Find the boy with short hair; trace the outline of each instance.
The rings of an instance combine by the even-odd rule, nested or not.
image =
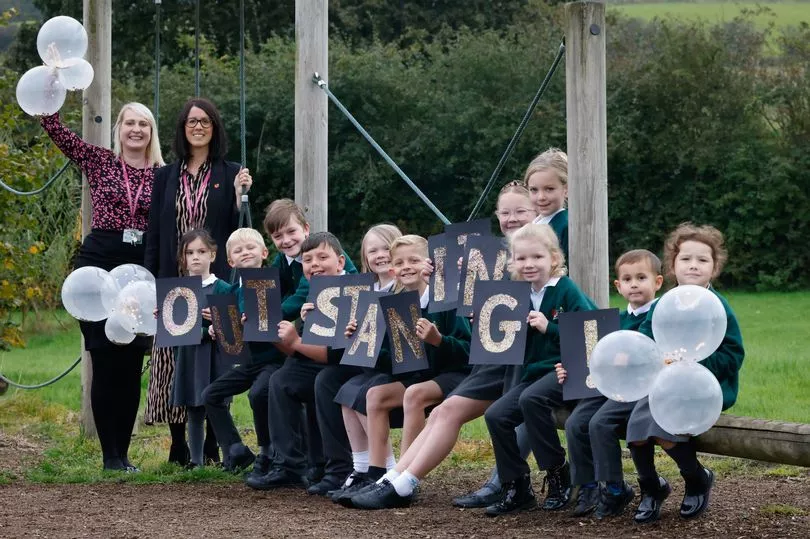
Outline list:
[[[572,469],[577,469],[579,477],[588,476],[592,481],[581,485],[573,515],[582,516],[594,511],[597,519],[620,515],[634,497],[633,489],[623,480],[620,439],[635,404],[607,400],[603,396],[586,400],[593,403],[594,407],[586,407],[593,415],[589,418],[581,414],[580,421],[570,427],[566,423],[566,434]],[[648,250],[638,249],[629,251],[621,255],[615,263],[616,279],[614,283],[617,290],[628,302],[628,308],[620,313],[620,329],[638,331],[656,299],[655,295],[662,285],[661,260]],[[565,380],[566,371],[558,364],[557,371],[560,384]],[[599,400],[605,403],[597,408]]]
[[[266,474],[249,476],[245,483],[253,489],[264,490],[287,486],[303,487],[308,456],[303,451],[306,438],[300,414],[294,412],[304,405],[314,412],[315,400],[315,378],[326,364],[338,364],[342,356],[342,350],[333,350],[325,346],[302,344],[300,336],[291,322],[284,320],[279,324],[280,349],[289,356],[284,365],[269,378],[269,420],[270,434],[274,455],[272,466]],[[301,242],[300,253],[303,276],[306,282],[314,275],[336,276],[344,274],[345,257],[339,240],[330,232],[316,232]],[[309,435],[309,444],[320,444],[320,437]],[[302,317],[315,306],[309,303],[303,305]]]
[[[254,462],[255,456],[242,442],[231,416],[227,402],[230,397],[249,390],[248,397],[253,411],[257,440],[261,450],[260,455],[268,455],[270,451],[270,442],[267,427],[266,397],[262,400],[261,395],[271,374],[281,366],[270,343],[248,343],[251,357],[249,361],[235,367],[209,385],[202,393],[207,415],[223,451],[225,468],[232,471],[237,471],[248,466]],[[234,231],[227,240],[226,247],[229,265],[236,268],[260,268],[268,254],[263,238],[258,231],[248,228],[241,228]],[[243,289],[240,282],[231,286],[238,299],[240,312],[243,312]]]

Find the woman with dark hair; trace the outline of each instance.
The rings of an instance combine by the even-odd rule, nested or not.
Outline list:
[[[213,103],[203,98],[191,98],[184,106],[178,117],[172,148],[178,160],[155,171],[155,180],[146,239],[145,265],[157,278],[176,277],[180,274],[176,256],[179,238],[188,231],[197,228],[204,228],[210,233],[217,245],[225,245],[228,237],[238,226],[241,197],[236,194],[251,187],[252,179],[248,170],[224,159],[227,149],[227,138],[219,112]],[[171,406],[171,386],[174,370],[173,349],[155,347],[152,354],[145,420],[148,424],[164,422],[169,423],[172,439],[169,461],[184,465],[188,464],[189,454],[185,439],[185,409]],[[212,263],[212,272],[228,280],[227,256],[220,256]],[[218,460],[218,450],[211,429],[206,444],[206,457]]]

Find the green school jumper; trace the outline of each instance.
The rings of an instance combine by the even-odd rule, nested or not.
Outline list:
[[[565,258],[566,265],[570,264],[569,260],[568,225],[568,209],[564,209],[556,214],[549,223],[549,225],[554,231],[558,239]]]
[[[723,410],[730,408],[736,401],[739,389],[739,372],[745,355],[742,338],[738,322],[726,299],[717,292],[712,286],[708,289],[718,297],[723,305],[727,318],[727,327],[725,335],[718,349],[711,355],[700,363],[714,374],[721,386],[723,397]],[[638,330],[652,339],[652,317],[657,301],[650,309],[644,322]]]
[[[639,331],[640,327],[646,319],[647,315],[649,311],[638,315],[630,314],[626,309],[620,312],[620,329],[623,330]]]
[[[591,299],[587,297],[569,277],[563,276],[559,280],[556,285],[547,287],[543,296],[539,311],[543,313],[549,321],[546,333],[542,333],[530,326],[528,331],[524,363],[524,368],[521,382],[533,382],[548,373],[554,370],[554,365],[560,361],[560,343],[558,318],[559,314],[565,312],[595,310],[596,306]]]

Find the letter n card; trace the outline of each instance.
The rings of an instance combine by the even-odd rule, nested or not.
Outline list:
[[[244,268],[239,270],[243,289],[246,320],[243,329],[243,337],[245,342],[278,342],[278,325],[282,318],[280,289],[278,268],[269,267],[267,268]]]
[[[469,364],[523,365],[524,357],[528,327],[527,319],[530,308],[530,283],[523,281],[479,281],[476,286],[476,291],[473,306],[475,316],[472,327]]]
[[[392,374],[397,374],[429,369],[429,364],[423,341],[417,336],[416,329],[417,322],[421,316],[421,311],[419,294],[413,291],[386,296],[378,300],[385,319],[387,335],[389,339],[392,370]]]
[[[440,277],[431,277],[431,301],[428,309],[430,313],[451,310],[457,307],[459,280],[460,275],[458,261],[464,254],[464,250],[468,237],[476,235],[491,236],[491,227],[489,219],[479,219],[474,221],[450,224],[445,226],[445,233],[429,238],[429,254],[434,262],[434,273]],[[438,255],[443,255],[443,260],[438,260]],[[443,301],[438,298],[444,297]]]
[[[473,305],[476,283],[478,281],[495,281],[508,279],[507,265],[508,261],[508,247],[504,239],[492,236],[472,236],[467,239],[460,277],[457,312],[459,316],[469,317],[473,315]]]
[[[560,313],[558,321],[560,338],[561,362],[567,372],[567,376],[563,386],[563,399],[567,401],[600,396],[601,394],[590,380],[589,359],[592,351],[599,339],[610,333],[620,330],[620,318],[618,309],[603,309],[601,310],[577,311]]]
[[[169,347],[201,344],[202,336],[202,323],[201,310],[205,305],[205,298],[202,287],[202,280],[200,276],[194,277],[162,278],[156,280],[156,294],[158,310],[157,328],[155,339],[158,347]]]

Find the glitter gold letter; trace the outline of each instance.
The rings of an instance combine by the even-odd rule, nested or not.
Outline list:
[[[463,306],[472,306],[475,281],[476,279],[489,280],[489,273],[486,266],[482,252],[476,248],[471,248],[469,252],[467,268],[464,283]]]
[[[370,291],[371,287],[368,285],[352,285],[352,286],[344,286],[342,295],[351,298],[350,303],[350,313],[349,320],[355,320],[357,315],[357,309],[359,298],[359,293],[362,291]]]
[[[447,248],[444,246],[433,249],[433,255],[434,273],[435,277],[434,281],[433,292],[435,301],[440,302],[445,300],[445,264],[447,253]]]
[[[246,280],[244,284],[246,288],[249,288],[254,290],[257,296],[258,314],[258,331],[265,332],[269,331],[268,322],[267,290],[275,288],[275,280]]]
[[[403,337],[416,358],[423,359],[423,352],[420,346],[420,341],[416,334],[416,324],[421,315],[420,311],[416,305],[410,305],[410,316],[409,325],[402,319],[396,309],[392,308],[386,309],[386,323],[390,329],[392,345],[394,353],[394,361],[401,364],[404,360],[404,351],[402,343]]]
[[[589,363],[591,354],[598,341],[598,325],[597,320],[586,320],[583,327],[585,339],[586,365],[589,373]],[[586,378],[586,386],[590,388],[594,388],[596,387],[591,378],[590,372]]]
[[[478,317],[479,319],[479,336],[484,349],[493,353],[501,353],[509,349],[514,342],[516,333],[521,329],[523,323],[519,320],[505,320],[500,322],[498,328],[504,335],[503,339],[497,342],[492,339],[491,332],[491,319],[493,310],[497,307],[503,305],[514,311],[518,304],[518,300],[507,294],[496,294],[486,300],[482,307]]]
[[[176,336],[186,334],[195,326],[199,312],[199,308],[196,296],[190,288],[184,287],[178,287],[171,290],[166,296],[163,303],[162,312],[164,326],[169,334]],[[187,312],[186,319],[180,324],[176,324],[174,320],[174,306],[176,301],[181,298],[187,302]]]
[[[316,323],[311,324],[311,333],[324,337],[334,337],[336,333],[336,323],[338,311],[337,307],[331,301],[340,295],[340,288],[335,286],[326,288],[320,292],[316,299],[316,309],[332,321],[332,327],[324,327]]]
[[[222,324],[222,316],[217,307],[213,306],[211,308],[212,322],[216,336],[223,349],[227,354],[237,356],[242,352],[243,344],[240,315],[237,309],[236,305],[228,305],[228,311],[234,342],[228,343]]]
[[[357,335],[348,352],[351,355],[356,354],[360,344],[364,343],[367,345],[366,356],[371,358],[376,347],[378,329],[376,323],[377,316],[379,305],[376,303],[371,303],[358,329]]]

